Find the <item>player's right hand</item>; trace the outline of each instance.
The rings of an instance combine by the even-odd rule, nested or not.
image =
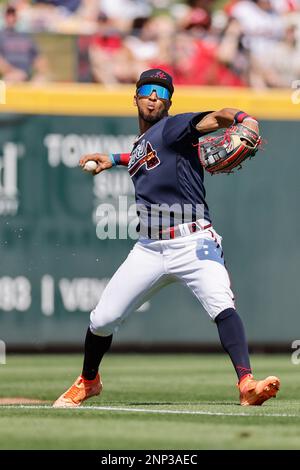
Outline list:
[[[89,154],[85,155],[81,158],[79,162],[79,166],[83,168],[86,162],[92,160],[96,162],[98,166],[97,167],[92,173],[92,174],[96,175],[103,171],[112,167],[113,165],[109,155],[105,154],[93,153],[95,154]]]

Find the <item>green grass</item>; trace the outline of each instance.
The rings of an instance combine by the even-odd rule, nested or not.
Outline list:
[[[109,355],[103,361],[102,374],[105,387],[102,395],[86,402],[86,406],[107,406],[156,410],[177,410],[200,411],[205,414],[175,414],[79,409],[37,409],[0,407],[0,449],[171,449],[300,449],[300,402],[299,395],[300,385],[299,366],[291,365],[290,356],[252,356],[252,362],[256,376],[260,378],[272,374],[281,377],[282,386],[277,398],[268,401],[261,407],[239,407],[238,391],[235,386],[236,378],[228,358],[220,355]],[[82,359],[79,355],[8,356],[6,365],[0,365],[0,397],[26,397],[52,401],[72,383],[80,371]]]

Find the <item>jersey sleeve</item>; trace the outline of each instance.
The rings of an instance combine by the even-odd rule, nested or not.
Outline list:
[[[192,140],[199,137],[204,134],[199,131],[196,128],[197,123],[204,117],[213,111],[205,111],[207,112],[195,113],[189,113],[179,114],[169,118],[166,123],[164,127],[162,135],[165,145],[175,147],[188,140]]]

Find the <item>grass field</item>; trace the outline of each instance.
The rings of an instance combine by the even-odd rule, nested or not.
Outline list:
[[[292,364],[288,355],[252,356],[252,364],[258,379],[271,374],[281,377],[282,386],[277,398],[270,400],[260,407],[239,407],[235,375],[227,357],[220,355],[112,355],[105,356],[102,369],[104,388],[102,395],[86,402],[86,406],[74,410],[50,408],[52,401],[72,383],[80,371],[82,357],[77,355],[8,356],[6,365],[0,365],[0,397],[23,397],[46,400],[48,404],[20,406],[0,406],[0,449],[132,449],[300,449],[300,367]]]

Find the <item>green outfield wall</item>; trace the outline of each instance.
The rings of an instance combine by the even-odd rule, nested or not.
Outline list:
[[[126,207],[119,208],[119,196],[127,196],[128,204],[134,201],[133,187],[125,168],[116,168],[94,177],[78,169],[78,159],[84,153],[129,151],[138,130],[135,116],[93,116],[15,113],[3,112],[0,116],[0,248],[1,252],[0,275],[0,338],[9,345],[23,345],[41,349],[47,346],[81,344],[89,321],[89,314],[98,301],[108,281],[135,242],[124,238],[127,230],[125,218]],[[233,175],[206,176],[207,198],[215,228],[223,237],[223,246],[238,310],[244,321],[250,342],[266,344],[280,343],[289,344],[300,336],[300,292],[299,283],[300,251],[299,182],[300,164],[298,144],[299,124],[297,120],[286,121],[262,119],[261,129],[266,142],[263,149],[239,171]],[[183,287],[177,284],[160,292],[131,316],[115,337],[115,344],[198,343],[219,343],[216,329],[194,297]],[[96,210],[104,202],[116,208],[119,234],[124,239],[101,240],[96,235]]]

